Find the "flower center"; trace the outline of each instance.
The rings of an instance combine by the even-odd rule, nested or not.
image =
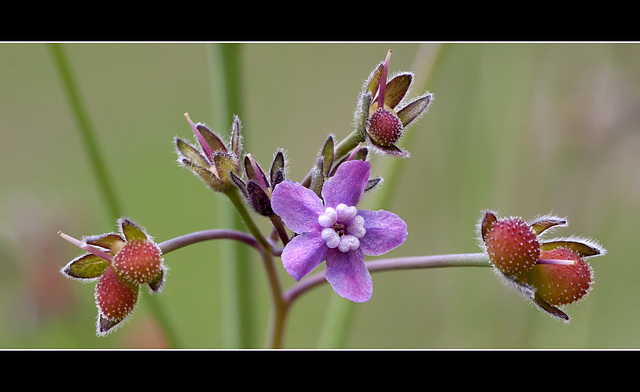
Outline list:
[[[364,226],[364,217],[357,215],[357,210],[355,206],[348,206],[340,202],[335,208],[327,207],[324,213],[318,217],[318,222],[323,228],[321,236],[329,248],[338,248],[340,251],[345,252],[358,249],[360,245],[360,241],[366,233]]]

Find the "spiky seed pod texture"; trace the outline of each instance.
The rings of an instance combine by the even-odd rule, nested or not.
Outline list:
[[[535,265],[540,255],[540,246],[536,235],[528,224],[519,218],[508,218],[495,221],[492,225],[484,238],[488,255],[493,266],[506,275],[519,276],[531,270]]]
[[[591,266],[582,260],[578,254],[568,249],[562,248],[557,248],[552,251],[541,251],[541,258],[545,259],[566,260],[571,260],[576,262],[572,265],[544,264],[537,264],[529,273],[522,277],[523,282],[536,288],[536,296],[549,304],[554,306],[558,306],[570,304],[582,298],[589,293],[592,282],[593,274]]]
[[[134,309],[137,301],[139,290],[139,285],[127,282],[120,278],[111,265],[105,271],[96,284],[95,295],[96,304],[99,310],[100,316],[104,317],[114,322],[119,322],[129,315]]]
[[[161,273],[163,268],[161,251],[156,244],[150,241],[142,240],[132,240],[127,242],[123,247],[115,256],[113,262],[113,267],[119,275],[131,283],[140,284],[148,283],[152,281]]]
[[[379,108],[368,118],[367,128],[367,132],[374,143],[386,147],[394,145],[402,136],[404,128],[400,119],[391,111],[385,108]]]

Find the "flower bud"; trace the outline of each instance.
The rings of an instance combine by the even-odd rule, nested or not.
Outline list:
[[[194,124],[186,113],[185,116],[195,135],[200,149],[179,138],[175,138],[175,144],[179,164],[193,173],[212,189],[217,192],[225,193],[234,188],[233,180],[231,173],[238,174],[240,169],[240,156],[242,149],[241,124],[239,119],[235,116],[232,128],[231,145],[227,146],[214,132],[201,123]]]

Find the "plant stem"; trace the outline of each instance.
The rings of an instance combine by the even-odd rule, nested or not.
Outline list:
[[[58,70],[79,129],[81,138],[95,177],[98,183],[100,193],[104,198],[110,218],[114,221],[121,217],[122,208],[116,195],[97,143],[94,130],[90,123],[87,113],[74,80],[72,72],[61,44],[51,43],[49,47],[55,64]],[[179,343],[173,328],[165,317],[160,303],[156,297],[150,298],[152,312],[163,330],[171,347],[179,347]]]
[[[280,348],[282,344],[283,334],[287,308],[284,304],[281,286],[272,256],[273,248],[269,241],[263,236],[245,205],[237,188],[233,188],[227,195],[237,209],[252,235],[260,246],[262,259],[270,289],[272,297],[273,306],[268,336],[267,347],[274,348]]]
[[[414,269],[442,268],[447,267],[491,267],[488,257],[486,253],[470,253],[468,254],[450,254],[408,257],[390,258],[382,259],[366,262],[366,266],[370,273],[384,271]],[[308,276],[295,285],[288,289],[284,294],[285,302],[289,305],[302,294],[310,289],[327,282],[323,272],[318,272]]]
[[[221,256],[234,262],[221,264],[220,282],[222,293],[222,321],[223,345],[228,348],[246,348],[255,346],[254,315],[255,315],[250,266],[246,261],[249,257],[246,247],[238,243],[225,243],[220,246]],[[232,122],[233,114],[242,114],[242,100],[241,45],[230,43],[221,43],[208,45],[210,65],[210,80],[212,104],[213,123],[217,129],[226,129]],[[227,200],[219,197],[217,224],[223,227],[239,230],[243,227],[242,219],[230,209]]]
[[[321,342],[326,347],[341,347],[348,329],[350,320],[349,313],[355,304],[349,301],[344,301],[340,298],[336,298],[331,301],[340,301],[330,305],[331,311],[325,319],[323,329],[321,336],[328,337]],[[388,160],[384,176],[386,185],[374,194],[376,198],[375,204],[377,209],[387,205],[396,187],[394,183],[399,177],[401,166],[406,164],[407,159],[392,158]],[[424,77],[420,83],[421,90],[424,91],[435,74],[437,69],[438,61],[442,58],[443,46],[440,45],[434,48],[435,52],[431,52],[419,51],[416,57],[416,63],[413,68],[417,68],[420,64],[424,68],[422,73]],[[410,145],[410,138],[413,132],[405,132],[401,141],[405,145]],[[357,136],[352,133],[338,145],[350,146],[352,142],[350,139]],[[335,319],[332,315],[338,315]],[[334,340],[328,340],[329,336]]]
[[[240,231],[223,229],[211,229],[190,233],[168,240],[158,244],[163,254],[166,254],[192,244],[215,239],[234,239],[254,247],[259,250],[262,249],[253,236]]]
[[[84,106],[75,82],[73,76],[72,72],[61,44],[53,43],[49,46],[55,65],[57,68],[74,116],[77,123],[79,132],[95,178],[98,182],[100,193],[104,198],[109,215],[114,221],[119,218],[122,210],[107,172],[105,164],[98,147],[94,130],[88,118],[87,112]]]

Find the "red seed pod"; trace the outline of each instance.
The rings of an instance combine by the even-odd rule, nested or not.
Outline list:
[[[495,221],[484,236],[485,245],[491,262],[498,270],[507,275],[518,276],[527,272],[532,269],[537,262],[540,255],[540,246],[536,235],[528,224],[519,218],[510,218]]]
[[[593,273],[590,265],[583,261],[581,257],[576,253],[568,249],[562,248],[557,248],[553,250],[541,252],[541,259],[558,260],[570,260],[575,262],[571,265],[555,264],[537,264],[527,275],[522,277],[522,281],[536,289],[536,296],[551,305],[556,306],[566,305],[574,302],[585,296],[589,291],[591,286]]]
[[[400,119],[390,110],[383,108],[377,108],[368,120],[367,127],[367,132],[374,143],[378,145],[386,147],[394,145],[402,136],[404,128]]]
[[[162,257],[161,252],[157,245],[150,241],[146,240],[131,240],[126,242],[122,249],[115,255],[112,265],[121,277],[133,283],[140,284],[148,283],[154,280],[162,270]]]
[[[95,291],[95,296],[96,304],[99,310],[99,315],[113,322],[118,322],[122,320],[134,310],[137,301],[139,290],[139,285],[126,282],[119,277],[111,265],[105,271],[98,281]]]

